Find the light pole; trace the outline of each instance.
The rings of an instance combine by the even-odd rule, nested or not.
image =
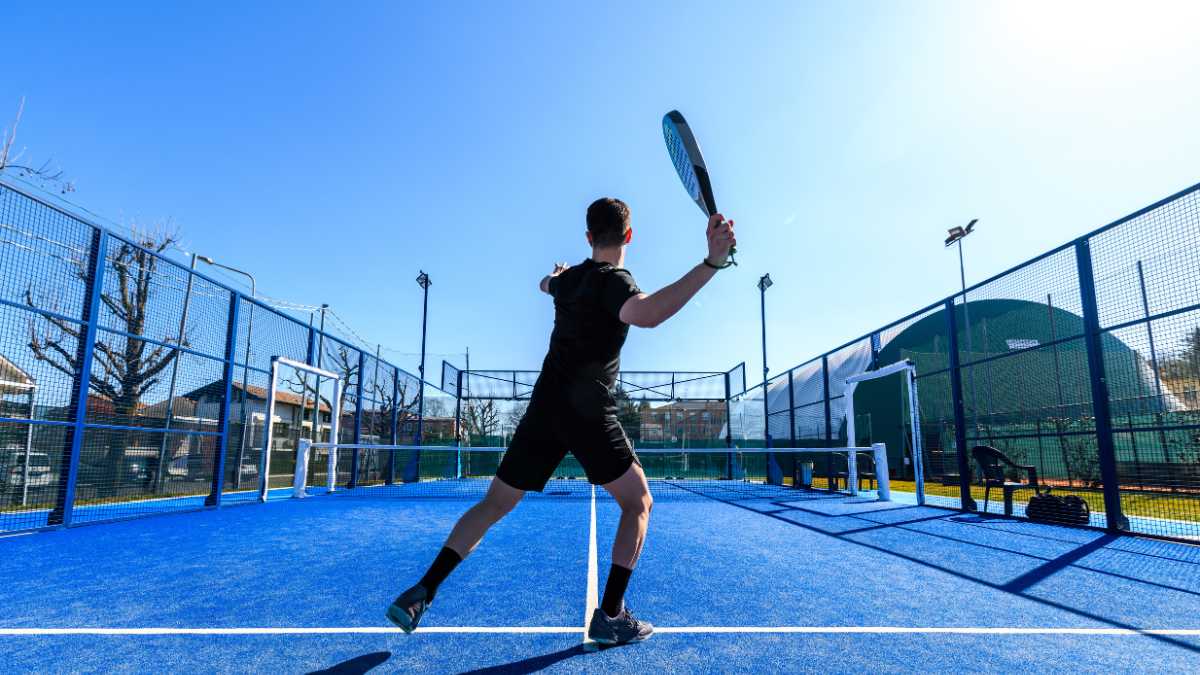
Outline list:
[[[973,352],[972,337],[969,318],[969,309],[966,295],[965,274],[965,268],[963,260],[962,241],[973,232],[978,219],[973,219],[964,227],[955,227],[948,230],[948,235],[944,242],[946,247],[957,244],[960,267],[960,278],[964,315],[964,325],[966,334],[967,350],[968,355]],[[972,403],[972,407],[976,411],[974,417],[976,426],[978,426],[978,407],[976,399],[975,379],[973,369],[969,374]]]
[[[760,300],[762,331],[763,386],[764,428],[764,439],[766,447],[771,447],[771,437],[769,431],[767,389],[767,381],[769,369],[767,362],[767,344],[765,310],[765,291],[774,284],[767,273],[758,280],[758,287],[760,291]]]
[[[238,453],[237,462],[234,479],[235,489],[240,489],[242,480],[242,463],[244,459],[248,430],[247,419],[248,373],[252,336],[254,309],[252,305],[248,316],[241,400],[241,423],[243,431]],[[196,259],[209,265],[242,275],[249,279],[252,299],[256,297],[256,279],[251,273],[217,262],[209,256],[197,255]]]
[[[419,370],[420,389],[419,393],[418,422],[415,444],[420,446],[423,437],[424,393],[427,326],[428,302],[428,290],[431,283],[429,275],[422,270],[416,279],[417,283],[423,290],[423,310],[422,327],[421,350]]]

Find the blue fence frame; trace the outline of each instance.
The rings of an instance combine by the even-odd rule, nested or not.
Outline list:
[[[954,456],[942,467],[957,495],[940,504],[969,511],[978,509],[971,446],[985,443],[1019,455],[1025,442],[1073,444],[1077,462],[1096,469],[1090,479],[1077,479],[1078,467],[1060,466],[1043,457],[1039,472],[1054,491],[1080,494],[1092,505],[1092,525],[1117,533],[1129,532],[1190,541],[1200,540],[1200,347],[1200,265],[1191,252],[1200,250],[1200,183],[1033,258],[834,349],[749,389],[748,397],[763,396],[766,415],[761,434],[768,436],[775,417],[786,415],[791,445],[813,440],[798,428],[796,411],[812,402],[796,402],[794,389],[813,385],[796,373],[819,359],[825,414],[823,435],[827,442],[846,442],[832,409],[841,397],[831,392],[831,358],[870,345],[870,367],[880,366],[880,353],[887,352],[892,358],[913,357],[918,361],[923,427],[928,439],[934,427]],[[971,317],[990,304],[1009,303],[1009,315],[1028,314],[1032,305],[1022,298],[1047,298],[1041,306],[1049,317],[1049,337],[1034,341],[1014,340],[1006,351],[987,346],[968,353],[960,338],[970,333],[980,340],[978,321],[969,323],[963,308],[969,304]],[[1072,375],[1085,383],[1086,399],[1048,415],[1021,407],[1019,392],[1004,391],[1015,375],[1059,387]],[[1174,372],[1168,373],[1155,333],[1171,327],[1175,336],[1190,335],[1190,364],[1181,364],[1177,354]],[[1138,437],[1161,437],[1162,455],[1170,460],[1169,445],[1183,447],[1183,459],[1138,466],[1136,446]],[[909,352],[891,346],[919,323],[923,336],[937,332],[936,353]],[[980,415],[977,394],[1007,397],[1012,409],[1000,414]],[[1053,379],[1018,360],[1053,351],[1055,370]],[[964,377],[1004,367],[1009,381],[964,386]],[[1081,342],[1086,358],[1064,366],[1059,361],[1059,349]],[[1061,335],[1055,333],[1055,313],[1079,320],[1076,334]],[[1055,305],[1052,292],[1064,289],[1072,311]],[[1130,397],[1130,373],[1150,393]],[[1149,282],[1145,270],[1152,262],[1164,271]],[[1119,373],[1110,372],[1123,358],[1134,363]],[[1129,421],[1126,430],[1115,427],[1119,416]],[[1133,443],[1134,461],[1121,457]],[[1152,309],[1151,295],[1167,308]],[[1102,261],[1094,256],[1098,246],[1106,253]],[[1118,380],[1126,391],[1113,391],[1113,382]],[[1128,332],[1145,331],[1144,346],[1141,337]],[[1030,430],[1016,428],[1033,420]],[[1126,514],[1128,503],[1139,512]],[[1105,320],[1114,313],[1123,320]],[[1028,320],[1023,328],[1037,330]]]
[[[28,477],[0,480],[0,532],[63,527],[242,503],[241,473],[252,470],[245,456],[266,452],[233,408],[263,396],[271,357],[289,351],[284,334],[298,335],[304,346],[294,355],[315,366],[331,351],[348,374],[347,400],[353,399],[351,431],[355,442],[364,442],[364,414],[370,407],[373,442],[395,443],[406,420],[418,417],[423,387],[438,388],[330,333],[321,331],[144,246],[139,241],[115,233],[5,177],[0,177],[0,271],[7,281],[0,283],[0,367],[33,388],[30,410],[20,413],[8,403],[0,377],[0,442],[28,435],[24,447],[0,445],[1,470],[8,472],[13,461],[37,461],[38,485]],[[164,327],[181,323],[180,279],[187,279],[183,303],[192,303],[194,312],[178,337]],[[294,428],[320,428],[320,403],[310,422],[298,405]],[[180,384],[165,388],[153,369],[175,368]],[[99,393],[106,383],[116,390],[137,392],[130,400],[115,401]],[[365,362],[373,358],[372,391],[366,391]],[[354,461],[347,483],[358,481],[359,465]],[[155,445],[168,449],[156,458]]]

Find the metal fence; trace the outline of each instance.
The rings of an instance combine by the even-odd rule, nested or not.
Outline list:
[[[744,409],[742,436],[780,445],[846,444],[844,379],[863,370],[908,358],[917,364],[926,488],[931,503],[982,510],[985,490],[971,449],[979,444],[996,447],[1018,464],[1035,466],[1040,484],[1063,496],[1077,495],[1090,505],[1092,526],[1184,539],[1200,539],[1200,184],[1183,191],[794,368],[734,398],[733,409]],[[900,489],[911,476],[912,461],[902,400],[887,381],[859,389],[855,397],[857,444],[881,439],[889,445]],[[1006,510],[1001,487],[991,489],[988,510],[1022,515],[1032,488],[1014,489]],[[1010,472],[1008,479],[1028,479],[1025,472]]]
[[[210,507],[257,498],[267,422],[275,425],[273,452],[286,456],[300,437],[320,435],[332,407],[304,386],[279,391],[273,420],[265,420],[272,357],[283,356],[337,372],[344,382],[340,441],[366,443],[413,442],[421,397],[432,414],[449,409],[447,394],[343,340],[263,304],[163,256],[160,240],[115,234],[8,181],[0,180],[0,532],[69,525]],[[425,443],[453,443],[455,430],[437,423],[424,425]]]
[[[254,500],[264,451],[287,454],[300,437],[319,437],[331,408],[305,385],[278,395],[275,418],[265,419],[271,359],[280,355],[340,373],[344,381],[340,442],[504,445],[532,390],[537,371],[461,371],[445,363],[440,389],[335,336],[274,309],[160,254],[155,241],[112,233],[5,180],[0,180],[0,532],[93,522]],[[625,427],[640,447],[668,447],[845,444],[845,377],[870,368],[909,358],[918,368],[926,490],[930,502],[973,511],[985,496],[970,449],[985,443],[1036,469],[1042,485],[1087,501],[1096,527],[1200,540],[1200,185],[1190,188],[866,335],[747,390],[744,365],[727,372],[622,372],[618,392]],[[887,378],[859,387],[855,398],[857,444],[882,439],[894,455],[896,489],[912,476],[903,401]],[[995,488],[989,495],[987,510],[1021,515],[1032,490]],[[279,447],[265,448],[265,423],[274,424]]]
[[[730,443],[731,433],[729,400],[746,388],[744,363],[728,371],[705,372],[687,371],[620,371],[613,391],[618,416],[627,435],[638,448],[727,447]],[[505,446],[526,410],[539,374],[537,370],[463,370],[443,361],[442,390],[458,395],[456,415],[464,432],[463,442],[473,446],[496,445]]]

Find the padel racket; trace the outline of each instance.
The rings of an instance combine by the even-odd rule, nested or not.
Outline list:
[[[663,117],[663,133],[669,155],[685,189],[694,201],[708,217],[718,213],[707,169],[699,146],[685,118],[676,110],[672,110]],[[729,264],[736,265],[733,255],[737,250],[731,247],[730,252]]]

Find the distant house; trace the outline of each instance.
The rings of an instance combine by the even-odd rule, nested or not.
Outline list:
[[[0,356],[0,417],[23,419],[30,419],[36,416],[36,397],[37,385],[32,377],[5,357]],[[20,447],[28,447],[32,441],[32,425],[4,425],[4,430],[0,432],[0,448],[13,446]]]
[[[0,354],[0,417],[17,418],[30,418],[34,417],[35,394],[37,386],[31,375],[27,373],[5,357]]]
[[[724,401],[675,401],[656,406],[644,402],[636,408],[640,425],[637,436],[641,442],[653,444],[666,443],[677,445],[694,443],[698,445],[707,444],[713,441],[723,441],[725,437],[726,405]]]
[[[175,419],[202,426],[212,425],[215,430],[224,396],[224,382],[217,381],[177,397],[171,409]],[[305,429],[304,437],[310,437],[313,424],[314,401],[312,392],[302,393],[277,389],[275,393],[275,405],[272,420],[275,434],[282,437],[297,429]],[[266,416],[267,407],[267,392],[264,388],[235,381],[231,386],[232,395],[230,406],[231,423],[240,423],[244,404],[246,418],[252,429],[261,430]],[[321,440],[328,441],[331,427],[332,408],[329,400],[323,397],[320,401],[317,428]],[[167,401],[149,406],[160,416],[165,412]]]

